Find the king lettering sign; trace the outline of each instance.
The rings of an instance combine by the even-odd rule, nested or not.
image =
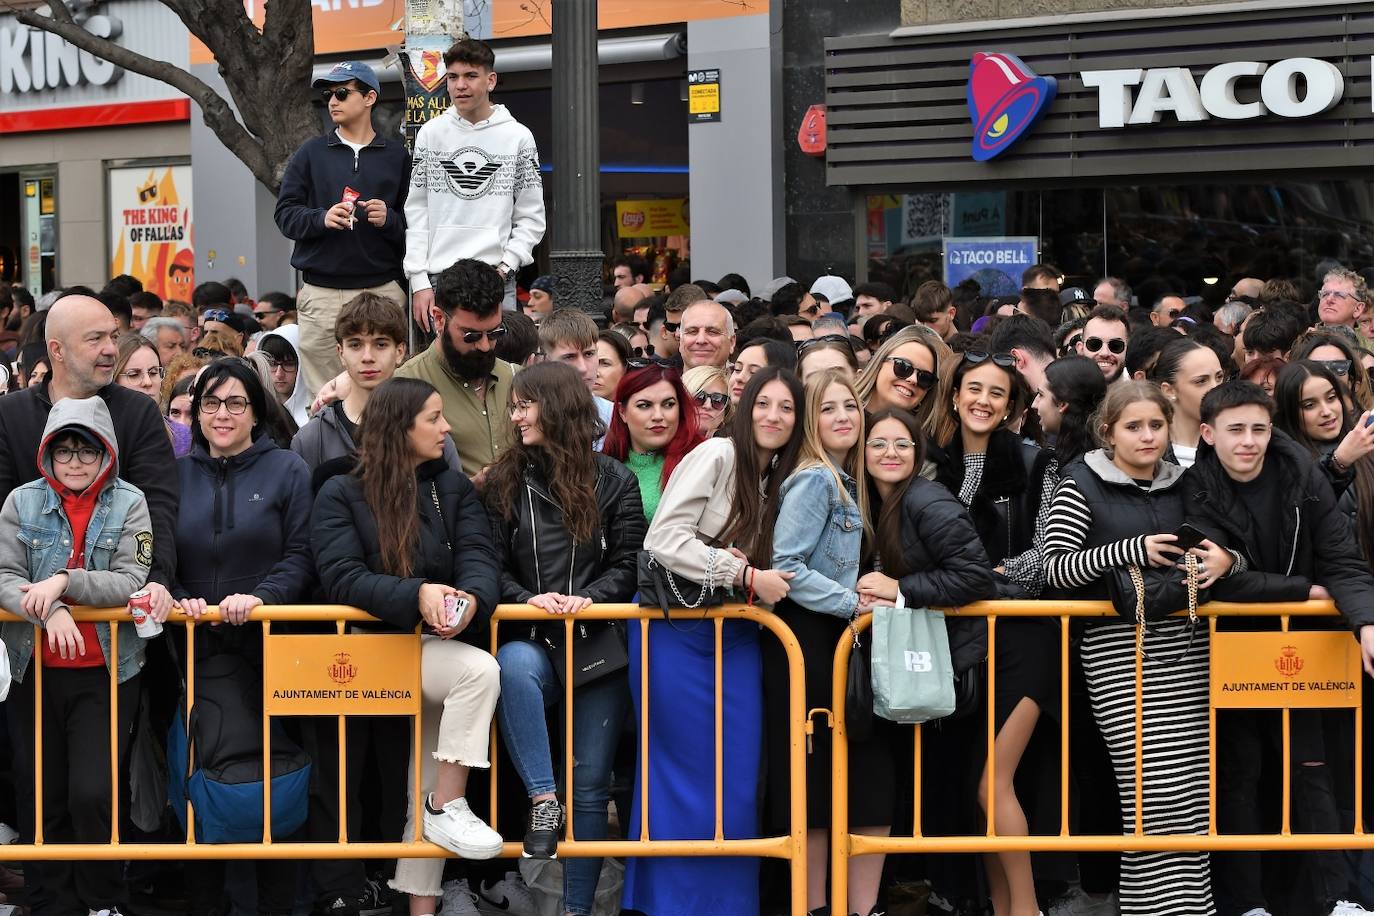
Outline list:
[[[0,27],[0,94],[22,94],[79,85],[106,86],[115,83],[123,74],[123,69],[80,49],[58,36],[15,23]],[[92,15],[84,21],[83,26],[94,35],[113,40],[117,39],[124,29],[120,18],[104,15]]]

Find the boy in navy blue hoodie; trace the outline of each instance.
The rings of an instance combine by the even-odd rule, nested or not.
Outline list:
[[[334,129],[303,144],[292,158],[283,177],[274,216],[282,235],[296,242],[291,261],[306,281],[297,296],[301,370],[311,396],[341,371],[332,333],[343,305],[365,290],[387,297],[403,312],[406,299],[400,284],[405,244],[404,204],[411,171],[411,158],[399,137],[384,138],[373,129],[371,111],[379,97],[380,85],[371,67],[360,61],[339,62],[327,75],[315,81],[314,88],[323,92]]]
[[[111,835],[111,777],[109,772],[111,624],[75,622],[67,605],[119,606],[146,582],[152,559],[151,519],[141,490],[118,478],[118,451],[111,417],[103,399],[62,399],[51,410],[37,456],[41,478],[13,489],[0,512],[0,608],[29,620],[0,625],[16,685],[6,708],[12,732],[18,786],[33,785],[33,678],[27,677],[34,652],[41,651],[43,671],[43,836],[47,842],[107,843]],[[55,895],[55,913],[116,914],[126,895],[120,862],[42,862],[42,886]],[[127,762],[128,739],[138,702],[139,673],[144,663],[144,647],[130,619],[118,624],[117,674],[121,770]],[[20,789],[21,803],[32,807],[32,792]],[[44,634],[36,649],[34,625]]]

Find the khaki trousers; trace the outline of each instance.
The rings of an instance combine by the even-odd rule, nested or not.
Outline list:
[[[393,301],[405,316],[407,306],[406,298],[399,283],[392,281],[380,286],[355,289],[337,289],[304,284],[297,295],[297,320],[299,328],[299,358],[306,385],[312,397],[317,394],[320,388],[343,370],[338,358],[334,331],[338,317],[344,305],[362,292],[371,292]]]

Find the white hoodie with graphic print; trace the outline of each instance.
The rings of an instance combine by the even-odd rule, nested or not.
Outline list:
[[[411,184],[404,210],[407,223],[404,268],[413,292],[431,289],[430,274],[444,270],[459,259],[470,258],[514,270],[533,261],[533,249],[543,237],[546,225],[537,147],[530,131],[516,120],[503,105],[494,105],[489,119],[474,124],[463,119],[453,106],[421,127],[415,139]]]

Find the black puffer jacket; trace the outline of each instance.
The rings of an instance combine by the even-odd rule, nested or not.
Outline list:
[[[624,465],[607,455],[593,453],[597,474],[596,494],[600,521],[589,543],[575,545],[563,521],[563,512],[550,490],[543,469],[533,463],[525,469],[525,482],[509,519],[491,512],[491,530],[501,568],[501,600],[510,603],[525,603],[535,595],[550,592],[588,597],[595,603],[630,602],[637,590],[637,556],[643,545],[646,527],[637,478]]]
[[[996,566],[1006,559],[1020,554],[1031,547],[1035,532],[1035,520],[1041,504],[1041,482],[1053,455],[1006,430],[997,430],[990,436],[985,454],[981,484],[967,510],[992,565]],[[947,447],[930,446],[929,457],[936,467],[936,481],[957,496],[962,488],[966,472],[961,438],[956,436]]]
[[[428,582],[447,584],[471,594],[478,600],[473,620],[458,638],[485,648],[482,635],[500,598],[500,567],[492,542],[487,514],[475,489],[466,477],[450,469],[442,459],[434,459],[417,468],[417,490],[413,510],[419,514],[420,528],[411,577],[403,578],[384,574],[376,520],[365,500],[361,481],[353,474],[341,474],[324,483],[317,498],[312,518],[312,538],[319,575],[329,601],[356,606],[398,629],[411,630],[421,622],[418,600],[420,586]]]
[[[1257,544],[1247,541],[1245,513],[1213,449],[1203,443],[1183,482],[1188,509],[1188,520],[1220,545],[1243,553],[1251,570],[1222,579],[1211,589],[1213,599],[1242,602],[1306,601],[1312,583],[1327,588],[1352,630],[1374,623],[1374,579],[1360,552],[1358,540],[1321,467],[1292,438],[1274,429],[1265,460],[1278,462],[1286,506],[1283,517],[1265,525],[1263,537],[1278,537],[1282,555],[1288,558],[1286,570],[1259,570]]]
[[[906,607],[957,607],[971,602],[997,598],[998,590],[991,564],[965,507],[942,485],[918,476],[912,479],[903,501],[902,534],[902,556],[908,573],[900,577],[899,585]],[[986,618],[961,618],[952,612],[945,617],[955,671],[960,673],[987,656]]]

